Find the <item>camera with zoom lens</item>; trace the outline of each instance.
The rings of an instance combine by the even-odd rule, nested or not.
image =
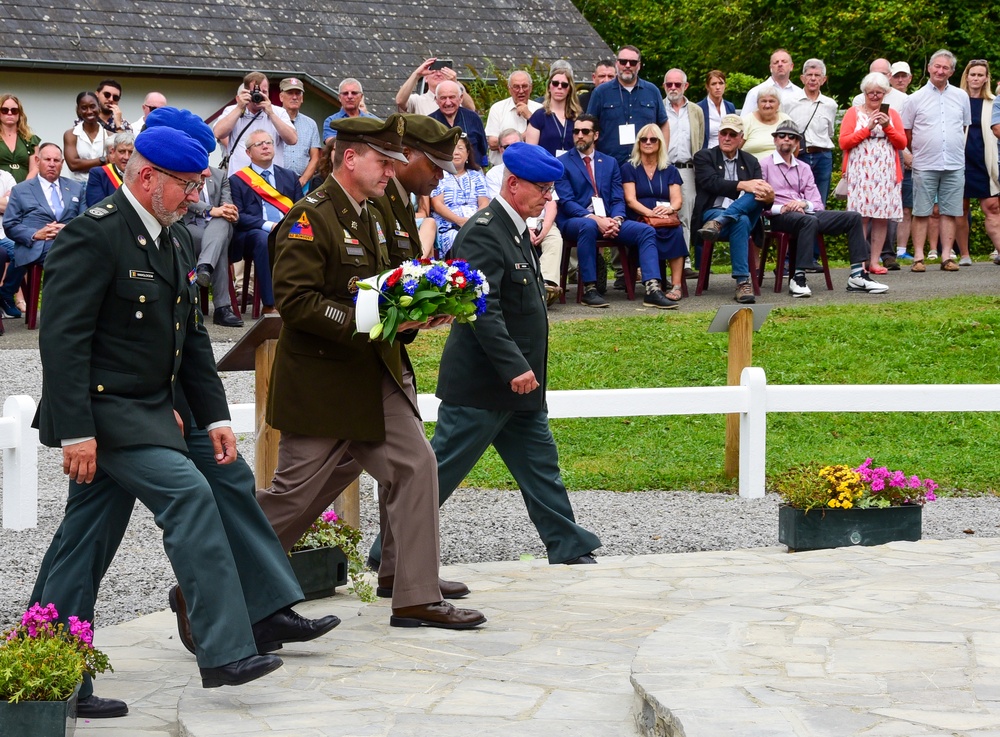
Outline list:
[[[254,104],[259,105],[263,103],[267,98],[261,91],[259,85],[255,85],[250,94],[251,100]]]

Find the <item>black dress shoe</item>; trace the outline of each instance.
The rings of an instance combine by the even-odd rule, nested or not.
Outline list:
[[[213,324],[228,327],[244,327],[244,321],[234,311],[231,306],[227,305],[215,309],[213,317]]]
[[[207,288],[211,286],[211,278],[214,270],[212,266],[208,264],[198,264],[196,271],[196,282],[200,287]]]
[[[460,599],[470,594],[470,590],[468,586],[461,582],[449,581],[439,578],[438,582],[443,598],[448,599]],[[391,598],[393,593],[393,587],[394,577],[391,577],[376,588],[376,595],[381,598]]]
[[[565,565],[596,564],[597,562],[593,553],[588,553],[583,555],[562,562]]]
[[[169,592],[169,603],[171,611],[175,613],[177,621],[179,638],[186,649],[194,655],[196,652],[195,642],[192,631],[186,608],[186,603],[179,585],[174,585]]]
[[[91,694],[89,697],[77,699],[77,717],[88,719],[114,718],[128,715],[128,706],[124,701],[104,698]]]
[[[223,666],[211,668],[199,668],[204,688],[213,688],[226,685],[233,686],[245,684],[272,672],[282,666],[283,662],[280,658],[274,655],[253,655]]]
[[[290,608],[287,607],[253,625],[253,632],[259,653],[265,653],[280,649],[284,643],[309,641],[324,635],[340,624],[341,620],[334,615],[312,620],[303,617]]]

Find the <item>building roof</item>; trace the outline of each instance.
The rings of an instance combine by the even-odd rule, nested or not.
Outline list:
[[[542,68],[563,57],[573,64],[580,79],[588,79],[596,59],[609,56],[610,50],[569,0],[453,0],[447,3],[421,0],[397,3],[306,0],[218,0],[210,3],[167,0],[49,0],[44,6],[23,0],[3,0],[5,20],[0,26],[0,67],[103,68],[125,75],[133,66],[138,73],[230,75],[235,79],[252,70],[311,77],[321,89],[335,90],[342,77],[357,77],[364,87],[368,104],[376,110],[390,110],[397,90],[413,70],[430,55],[453,59],[460,77],[486,73],[491,62],[500,71],[538,61]]]

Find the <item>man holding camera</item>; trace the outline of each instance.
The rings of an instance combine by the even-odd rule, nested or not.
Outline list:
[[[246,145],[249,135],[256,130],[264,130],[272,137],[275,147],[274,164],[284,166],[284,146],[295,144],[298,139],[297,132],[286,111],[280,107],[273,106],[269,97],[269,84],[266,75],[260,72],[251,72],[246,75],[236,98],[236,103],[226,107],[214,127],[215,137],[227,148],[224,161],[228,161],[228,176],[232,175],[250,164],[250,158],[246,151]]]

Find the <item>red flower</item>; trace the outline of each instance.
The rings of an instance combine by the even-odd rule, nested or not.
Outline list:
[[[390,274],[385,281],[385,285],[390,288],[396,285],[400,279],[402,275],[403,271],[401,267],[399,267]]]
[[[454,286],[460,289],[464,289],[467,283],[467,281],[464,275],[460,273],[456,273],[452,279],[452,282]]]

